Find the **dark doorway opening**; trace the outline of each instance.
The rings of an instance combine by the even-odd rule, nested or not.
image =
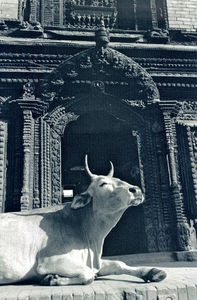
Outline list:
[[[73,190],[73,196],[77,193],[84,191],[89,184],[89,180],[84,171],[84,159],[86,153],[88,155],[89,166],[92,172],[99,175],[108,173],[110,166],[109,161],[113,162],[115,168],[115,172],[114,176],[126,181],[132,184],[140,186],[139,158],[137,148],[137,139],[132,135],[132,131],[126,123],[104,112],[92,112],[82,116],[76,121],[69,124],[66,129],[62,141],[62,181],[63,191],[68,190],[68,194],[71,198],[63,198],[63,202],[71,199]],[[116,255],[134,253],[146,252],[146,247],[144,227],[143,216],[143,206],[132,207],[127,210],[117,225],[106,238],[104,246],[104,255]]]

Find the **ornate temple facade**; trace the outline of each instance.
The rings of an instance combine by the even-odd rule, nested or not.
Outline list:
[[[60,204],[70,201],[76,193],[83,191],[89,183],[84,170],[84,156],[88,153],[90,169],[95,173],[102,174],[108,173],[109,161],[113,162],[115,169],[115,176],[141,187],[145,195],[145,203],[141,206],[128,209],[122,219],[106,240],[103,254],[110,255],[150,252],[183,251],[187,254],[195,253],[197,246],[196,236],[197,224],[197,57],[196,43],[197,14],[192,18],[194,1],[188,0],[186,18],[177,12],[174,20],[176,1],[154,0],[74,0],[22,0],[14,1],[10,0],[0,3],[0,182],[0,208],[1,212],[26,210]]]

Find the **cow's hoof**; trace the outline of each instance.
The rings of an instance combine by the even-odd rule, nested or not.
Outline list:
[[[42,285],[49,286],[53,286],[58,285],[58,280],[59,276],[57,275],[49,274],[51,275],[47,275],[41,280],[40,284]]]
[[[155,268],[152,268],[146,275],[141,278],[146,282],[159,282],[165,279],[167,275],[165,271]]]

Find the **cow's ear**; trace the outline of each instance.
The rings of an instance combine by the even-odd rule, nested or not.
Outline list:
[[[83,193],[82,193],[78,195],[75,196],[71,204],[71,208],[74,209],[76,209],[84,207],[91,202],[92,198],[89,194],[90,193],[85,192]]]

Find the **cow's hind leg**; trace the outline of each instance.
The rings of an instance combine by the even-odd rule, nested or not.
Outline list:
[[[44,276],[40,283],[42,285],[58,286],[71,285],[82,284],[86,285],[91,283],[94,281],[94,277],[95,277],[93,272],[90,268],[86,267],[78,274],[72,277],[66,277],[60,276],[56,274],[51,274]]]
[[[139,268],[135,267],[131,267],[125,264],[124,262],[118,261],[102,260],[101,263],[101,268],[99,271],[98,276],[112,275],[117,274],[126,274],[137,277],[142,279],[146,282],[157,282],[161,281],[166,278],[167,275],[165,271],[160,269],[143,267]]]

